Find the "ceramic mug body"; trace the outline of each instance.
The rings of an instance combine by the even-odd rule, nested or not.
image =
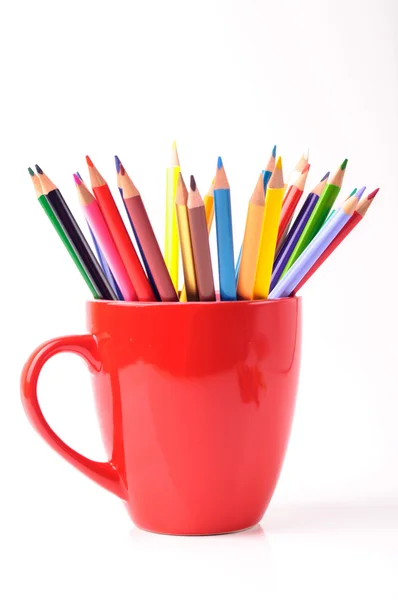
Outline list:
[[[131,303],[96,301],[88,302],[87,309],[89,334],[55,339],[36,350],[26,364],[22,376],[22,398],[26,412],[32,424],[50,445],[72,464],[94,480],[123,499],[135,525],[150,531],[174,534],[211,534],[235,531],[253,526],[261,520],[272,496],[280,473],[290,433],[298,381],[301,339],[301,301],[298,297],[272,301],[197,303]],[[36,390],[40,370],[50,357],[61,351],[75,352],[87,361],[92,375],[96,405],[104,444],[110,458],[108,463],[91,461],[70,448],[54,433],[45,420],[39,406]]]

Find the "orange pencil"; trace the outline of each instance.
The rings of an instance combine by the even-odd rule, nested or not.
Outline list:
[[[265,201],[263,174],[260,174],[258,181],[249,202],[247,213],[246,222],[239,272],[237,287],[237,294],[239,299],[246,300],[252,299],[253,289],[256,270],[256,266],[261,234],[264,213]]]

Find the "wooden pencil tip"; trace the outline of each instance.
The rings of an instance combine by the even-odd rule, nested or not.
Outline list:
[[[222,158],[219,155],[217,162],[217,169],[220,170],[223,166]]]
[[[303,168],[302,173],[303,174],[309,171],[310,167],[310,165],[308,162],[307,165]]]
[[[73,175],[74,181],[77,186],[81,186],[82,185],[82,181],[78,175],[79,174],[74,173]]]
[[[376,188],[375,190],[368,195],[368,199],[371,200],[376,196],[379,191],[380,188]]]
[[[117,172],[118,173],[120,172],[120,168],[121,162],[118,156],[116,155],[114,156],[115,162],[115,164]]]
[[[41,175],[43,174],[43,170],[36,164],[35,166],[37,173]]]
[[[282,170],[282,160],[281,156],[278,156],[275,168],[279,170]]]
[[[328,179],[329,175],[330,177],[330,172],[327,172],[321,180],[322,183],[324,180]]]
[[[363,186],[363,187],[359,189],[357,193],[355,195],[358,200],[360,200],[362,197],[366,189],[366,186]]]
[[[94,167],[94,165],[92,161],[88,155],[86,155],[86,162],[89,167]]]
[[[193,175],[191,175],[190,178],[190,189],[193,191],[197,190],[196,189],[196,183],[195,179]]]
[[[310,151],[308,147],[303,153],[303,158],[308,161],[309,159],[309,155]]]
[[[277,147],[275,144],[272,150],[272,154],[271,152],[273,158],[276,158],[276,153]]]
[[[348,198],[352,197],[357,192],[357,188],[355,187],[349,195]]]
[[[76,172],[76,174],[79,178],[81,181],[82,183],[83,181],[83,179],[79,172]]]
[[[341,170],[345,170],[348,162],[348,159],[344,159],[344,160],[341,165],[340,168]]]
[[[32,170],[29,166],[28,169],[28,171],[31,176],[34,176],[35,174],[33,170],[33,168]]]
[[[170,162],[170,166],[172,167],[176,167],[180,166],[180,163],[178,155],[176,141],[173,141],[171,153]]]

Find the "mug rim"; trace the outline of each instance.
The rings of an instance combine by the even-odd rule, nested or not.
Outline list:
[[[229,305],[238,306],[260,306],[285,303],[301,303],[302,296],[294,296],[275,299],[251,300],[242,300],[220,301],[218,298],[216,301],[202,302],[198,301],[186,302],[164,302],[158,301],[154,302],[142,301],[118,301],[99,299],[90,299],[86,301],[87,306],[97,305],[117,307],[151,307],[152,309],[162,307],[170,306],[177,307],[177,306],[184,307],[202,307],[206,310],[210,310],[211,307],[218,306],[231,306]]]

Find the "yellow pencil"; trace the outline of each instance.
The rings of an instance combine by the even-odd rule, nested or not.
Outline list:
[[[269,181],[266,193],[264,214],[258,255],[257,259],[256,272],[253,291],[253,299],[265,299],[268,297],[273,265],[281,211],[284,193],[284,185],[282,167],[282,158],[278,157],[275,169]]]
[[[252,300],[253,289],[256,272],[256,265],[258,254],[264,213],[265,199],[263,174],[261,173],[256,185],[255,189],[249,201],[241,257],[237,288],[238,299],[247,300]]]
[[[180,165],[176,146],[176,142],[173,142],[170,165],[167,169],[166,174],[166,215],[165,244],[164,259],[175,289],[178,295],[179,250],[179,241],[177,221],[175,201],[176,199],[178,176],[180,172]]]
[[[188,209],[187,205],[188,197],[188,192],[181,174],[179,172],[176,199],[176,211],[181,249],[185,285],[184,292],[184,298],[180,297],[180,301],[198,301],[199,299],[196,281],[194,259],[189,224]]]

